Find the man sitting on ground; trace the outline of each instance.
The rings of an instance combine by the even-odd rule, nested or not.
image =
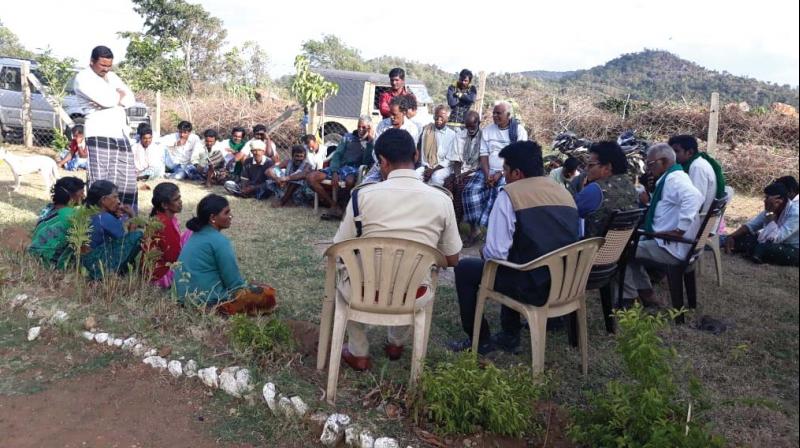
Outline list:
[[[440,105],[435,108],[434,123],[426,126],[423,130],[419,144],[422,161],[425,168],[423,174],[423,180],[437,186],[443,186],[446,179],[456,172],[453,169],[455,164],[461,164],[461,156],[456,145],[456,132],[446,124],[449,116],[446,106]]]
[[[253,127],[252,133],[252,137],[244,146],[242,150],[245,158],[250,157],[252,153],[251,145],[255,142],[260,141],[265,143],[265,156],[270,159],[272,164],[278,164],[280,160],[275,143],[271,139],[267,133],[267,129],[265,125],[261,124],[258,124]]]
[[[330,195],[321,183],[325,180],[331,180],[332,193],[336,193],[339,188],[339,182],[344,180],[346,190],[351,190],[355,185],[361,165],[369,165],[373,162],[372,157],[374,143],[374,133],[369,115],[363,115],[359,118],[357,130],[352,133],[346,134],[331,157],[329,166],[309,174],[307,180],[309,187],[315,191],[323,203],[331,205],[327,215],[333,218],[341,217],[342,213],[338,203],[332,199],[338,194]]]
[[[456,352],[471,349],[476,305],[485,259],[505,260],[518,264],[524,264],[541,256],[577,241],[579,236],[578,215],[574,200],[568,192],[545,176],[541,148],[536,142],[520,141],[503,148],[498,155],[503,161],[503,170],[507,185],[500,192],[490,214],[486,243],[482,253],[483,258],[467,258],[462,260],[455,269],[455,279],[461,317],[462,328],[469,337],[463,340],[452,342],[449,347]],[[520,302],[539,306],[547,302],[550,286],[550,274],[546,267],[529,272],[523,272],[500,266],[493,289]],[[521,324],[519,313],[503,305],[501,312],[501,324],[503,331],[491,338],[489,326],[485,318],[481,323],[478,349],[481,355],[493,350],[495,346],[510,352],[515,352],[519,349]]]
[[[238,184],[234,181],[226,181],[224,185],[225,190],[236,196],[243,197],[254,197],[259,200],[266,195],[266,183],[267,177],[266,172],[273,165],[272,161],[265,156],[266,144],[262,141],[256,140],[250,142],[250,150],[253,156],[245,160],[241,176],[241,180]]]
[[[415,146],[413,136],[399,129],[389,129],[377,139],[374,150],[378,156],[381,176],[386,181],[357,187],[358,194],[352,197],[340,226],[334,238],[334,243],[358,237],[386,237],[407,239],[439,249],[446,257],[448,266],[456,266],[462,245],[459,236],[451,200],[445,192],[420,182],[414,171]],[[349,322],[347,327],[348,343],[342,350],[342,359],[347,365],[356,370],[370,369],[369,345],[363,323]],[[410,327],[389,327],[385,351],[390,360],[400,359],[404,344],[410,334]],[[338,277],[337,293],[349,299],[351,287],[349,279],[345,272]],[[429,286],[422,286],[417,293],[417,299],[422,300],[432,294]],[[357,229],[354,209],[358,209],[361,232]],[[357,207],[353,205],[354,200],[358,203]]]
[[[786,187],[788,196],[793,202],[797,202],[800,198],[800,187],[797,180],[792,176],[783,176],[775,180],[776,183],[782,184]]]
[[[237,126],[231,129],[230,138],[221,142],[221,147],[225,149],[223,154],[227,171],[234,175],[241,175],[243,161],[251,155],[249,147],[245,150],[246,141],[245,140],[245,128]]]
[[[589,160],[586,167],[585,185],[575,197],[579,215],[583,220],[584,225],[583,236],[587,238],[591,237],[604,236],[606,230],[613,212],[617,210],[629,210],[638,207],[638,199],[635,188],[627,175],[627,160],[622,148],[614,141],[602,141],[589,146]]]
[[[575,177],[581,174],[579,169],[580,161],[573,157],[568,157],[562,166],[556,168],[550,171],[550,177],[557,183],[570,190],[570,183]]]
[[[486,227],[493,204],[501,187],[505,184],[503,173],[503,161],[498,153],[505,147],[514,142],[528,140],[528,134],[522,125],[512,118],[513,109],[510,103],[503,101],[495,103],[492,115],[494,123],[482,129],[479,161],[480,167],[465,185],[462,198],[464,209],[464,219],[470,226],[470,233],[465,243],[466,247],[473,244],[480,238],[480,227]]]
[[[153,130],[149,127],[145,126],[138,130],[139,138],[139,142],[132,145],[132,150],[134,158],[134,162],[137,172],[137,180],[150,180],[159,178],[164,176],[165,171],[164,150],[159,144],[153,141]]]
[[[63,150],[59,155],[60,160],[57,163],[58,167],[71,171],[75,171],[79,169],[88,170],[88,151],[84,137],[84,130],[83,125],[77,125],[71,130],[72,138],[67,149]]]
[[[159,142],[165,149],[165,165],[167,172],[171,173],[168,177],[178,180],[186,179],[195,180],[199,180],[203,177],[198,171],[196,167],[199,163],[199,159],[204,152],[203,144],[198,136],[192,132],[193,127],[191,123],[187,121],[181,121],[178,125],[177,132],[162,137]]]
[[[757,263],[766,263],[787,266],[799,266],[800,238],[798,231],[800,227],[798,202],[793,200],[785,185],[776,181],[771,184],[764,189],[764,211],[725,238],[725,250],[729,253],[737,252],[746,254],[750,259]]]
[[[266,184],[270,194],[274,194],[277,200],[271,205],[275,208],[288,205],[290,200],[296,205],[302,205],[308,202],[309,197],[313,197],[313,193],[307,185],[306,178],[313,170],[311,163],[307,159],[308,153],[306,147],[299,145],[294,145],[291,150],[291,158],[286,160],[266,171],[267,179]]]
[[[228,172],[225,170],[226,162],[225,156],[229,154],[230,146],[223,142],[218,142],[218,133],[212,129],[207,129],[203,134],[204,139],[205,161],[198,169],[205,177],[205,186],[209,188],[212,184],[217,185],[223,184],[227,178]]]
[[[648,171],[656,180],[656,184],[645,219],[644,228],[645,232],[690,240],[694,239],[701,223],[699,212],[703,202],[703,196],[692,183],[690,178],[676,162],[675,152],[668,144],[660,143],[653,146],[648,150],[646,164]],[[650,279],[645,267],[660,267],[680,264],[685,259],[691,246],[685,243],[672,242],[658,238],[642,237],[639,242],[635,258],[629,262],[625,277],[623,300],[630,304],[637,296],[645,306],[657,305],[653,302],[654,295]]]
[[[715,199],[721,199],[725,197],[725,180],[721,166],[718,162],[705,152],[699,151],[696,138],[691,135],[678,135],[670,138],[668,142],[675,152],[677,161],[689,176],[694,186],[703,194],[704,198],[701,213],[706,213]]]

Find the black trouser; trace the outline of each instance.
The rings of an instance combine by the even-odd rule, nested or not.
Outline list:
[[[477,296],[481,280],[484,264],[484,260],[477,258],[466,258],[461,260],[455,268],[455,281],[459,304],[462,327],[467,334],[472,338],[474,327],[474,319],[476,310]],[[521,329],[520,314],[504,305],[501,310],[501,326],[504,331],[513,335],[518,335]],[[498,270],[495,282],[495,289],[502,293],[501,285],[510,283],[503,270]],[[489,340],[490,334],[488,323],[485,317],[481,321],[480,341],[485,342]]]
[[[783,266],[798,266],[800,260],[798,248],[784,244],[777,244],[769,242],[765,243],[759,243],[756,235],[752,234],[736,237],[734,251],[758,258],[765,263]]]

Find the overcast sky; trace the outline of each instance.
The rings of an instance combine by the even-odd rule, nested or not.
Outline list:
[[[292,72],[292,62],[304,40],[321,38],[322,34],[336,34],[347,44],[360,50],[365,59],[388,54],[437,65],[451,73],[466,67],[476,71],[513,72],[527,70],[575,70],[599,65],[621,54],[649,48],[667,50],[708,68],[796,86],[800,83],[798,0],[724,1],[676,0],[659,2],[632,0],[608,2],[564,0],[542,3],[530,1],[482,2],[480,10],[467,2],[416,0],[399,1],[301,0],[274,3],[243,0],[201,0],[203,7],[224,22],[230,46],[254,39],[270,53],[272,77]],[[119,60],[127,44],[116,36],[117,31],[141,30],[143,20],[133,12],[130,0],[81,0],[66,8],[64,0],[28,0],[22,8],[4,8],[1,19],[29,49],[51,47],[57,55],[74,57],[84,62],[95,44],[109,45]]]

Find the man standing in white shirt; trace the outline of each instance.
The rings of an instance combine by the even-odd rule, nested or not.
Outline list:
[[[446,106],[440,105],[435,108],[434,123],[427,125],[423,130],[419,144],[422,163],[425,168],[422,181],[438,186],[444,186],[445,181],[453,172],[452,167],[456,164],[461,162],[460,148],[456,145],[456,132],[446,125],[450,116]]]
[[[481,139],[479,155],[479,168],[466,184],[463,191],[462,200],[464,208],[464,219],[471,227],[470,233],[465,243],[467,247],[474,244],[480,235],[480,227],[487,227],[491,210],[500,188],[506,184],[503,175],[503,160],[498,153],[505,147],[514,142],[528,140],[527,132],[519,122],[512,118],[513,110],[511,104],[502,100],[494,105],[492,116],[494,123],[481,130]]]
[[[670,138],[668,142],[675,152],[677,163],[681,164],[694,185],[704,197],[701,213],[706,213],[714,199],[722,199],[725,195],[725,181],[720,164],[706,153],[699,150],[696,138],[691,135],[678,135]]]
[[[693,184],[690,178],[676,162],[675,151],[667,144],[661,143],[653,146],[648,150],[647,161],[647,169],[657,180],[643,228],[649,233],[692,240],[696,235],[700,225],[699,212],[703,202],[703,195]],[[666,241],[662,238],[643,238],[639,241],[635,258],[629,262],[625,275],[623,300],[632,300],[638,296],[645,305],[652,304],[654,296],[650,279],[644,267],[677,265],[686,257],[690,248],[690,244]]]
[[[134,105],[135,99],[132,90],[111,70],[113,63],[113,54],[109,48],[104,46],[97,46],[92,50],[89,67],[78,73],[75,78],[75,90],[79,105],[85,117],[84,129],[89,159],[88,186],[99,180],[106,180],[114,183],[117,188],[121,202],[136,209],[138,205],[138,194],[133,153],[128,138],[129,130],[125,108]]]

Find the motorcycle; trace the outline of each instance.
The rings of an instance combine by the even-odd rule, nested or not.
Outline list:
[[[628,162],[628,170],[632,176],[639,177],[645,173],[646,169],[645,162],[647,150],[651,144],[648,141],[637,138],[635,130],[627,130],[618,136],[617,141],[625,154]]]
[[[573,157],[579,160],[582,166],[585,166],[588,160],[588,149],[592,143],[589,139],[578,138],[576,134],[572,132],[563,132],[556,136],[552,143],[551,147],[559,152],[544,157],[545,166],[551,168],[561,165],[567,157]]]

